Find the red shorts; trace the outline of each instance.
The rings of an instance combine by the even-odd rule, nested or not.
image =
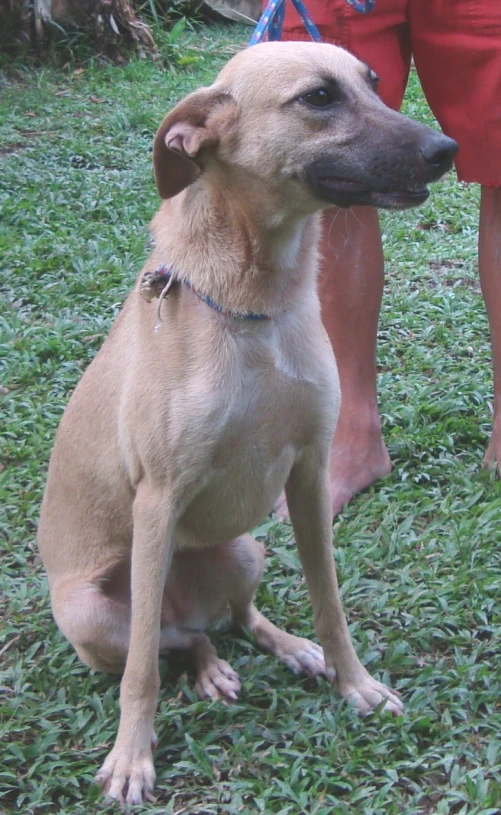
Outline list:
[[[306,4],[324,40],[342,46],[370,65],[380,78],[379,94],[388,106],[399,110],[406,87],[412,54],[425,96],[444,133],[457,141],[460,147],[456,160],[456,169],[460,180],[501,187],[501,0],[375,0],[375,9],[367,14],[361,14],[351,7],[346,0],[306,0]],[[284,27],[283,40],[310,39],[292,3],[288,0]]]

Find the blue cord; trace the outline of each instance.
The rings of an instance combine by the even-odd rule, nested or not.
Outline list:
[[[374,9],[375,4],[375,0],[346,0],[347,3],[354,8],[357,12],[361,13],[366,14],[370,12]]]
[[[249,43],[250,46],[260,43],[266,38],[271,41],[281,40],[286,0],[269,0],[257,24]],[[300,16],[306,29],[314,41],[321,42],[322,38],[311,16],[302,0],[291,0]],[[346,0],[356,11],[365,14],[372,11],[376,0]]]

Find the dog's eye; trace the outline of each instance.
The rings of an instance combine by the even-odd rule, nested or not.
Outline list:
[[[376,91],[378,87],[380,79],[378,75],[372,70],[370,70],[369,75],[369,81],[373,89]]]
[[[320,88],[302,95],[301,99],[313,107],[318,108],[322,108],[331,105],[334,100],[332,93],[325,88]]]

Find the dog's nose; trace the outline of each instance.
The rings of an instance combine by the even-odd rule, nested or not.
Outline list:
[[[439,134],[436,134],[429,139],[421,149],[421,153],[427,162],[437,169],[448,169],[452,165],[452,161],[457,152],[458,148],[457,142],[450,138]]]

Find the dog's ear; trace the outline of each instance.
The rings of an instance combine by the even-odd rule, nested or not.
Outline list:
[[[236,117],[236,103],[230,94],[211,88],[206,88],[195,92],[179,103],[165,118],[159,128],[154,141],[153,158],[155,179],[160,196],[165,199],[175,196],[194,181],[204,170],[200,155],[201,148],[217,145],[225,131],[230,128]]]

